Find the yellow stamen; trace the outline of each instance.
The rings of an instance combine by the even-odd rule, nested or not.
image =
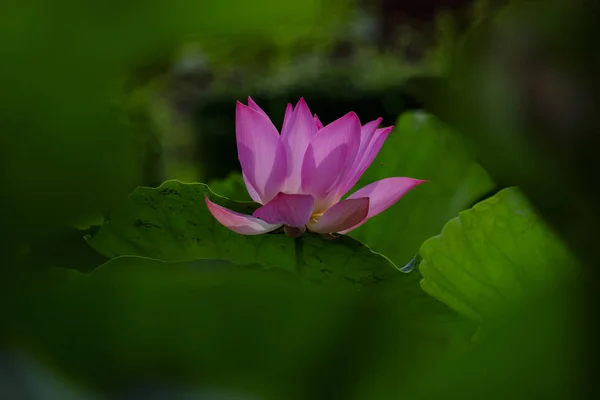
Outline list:
[[[324,213],[313,213],[309,219],[309,223],[316,223],[321,218]]]

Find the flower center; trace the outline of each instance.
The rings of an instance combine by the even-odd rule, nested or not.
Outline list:
[[[324,213],[322,212],[320,213],[314,213],[310,216],[309,221],[309,223],[316,223],[321,218]]]

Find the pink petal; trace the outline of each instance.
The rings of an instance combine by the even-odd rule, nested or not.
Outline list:
[[[248,100],[248,106],[252,109],[261,113],[268,118],[268,116],[249,95]]]
[[[357,158],[357,160],[353,168],[353,173],[340,193],[341,196],[348,192],[357,183],[360,178],[372,163],[381,149],[385,141],[393,129],[393,126],[380,129],[376,129],[362,151]],[[364,133],[364,126],[363,131]]]
[[[296,193],[300,191],[301,185],[301,178],[302,164],[305,153],[308,146],[317,131],[317,128],[311,113],[304,99],[301,98],[294,109],[290,118],[286,109],[286,116],[282,130],[281,137],[286,145],[288,168],[287,173],[288,173],[285,186],[285,191],[291,193]]]
[[[278,193],[272,200],[254,212],[253,216],[259,218],[264,221],[273,224],[282,224],[294,227],[301,227],[305,226],[311,216],[314,203],[313,197],[309,195]]]
[[[239,160],[244,174],[263,204],[272,199],[280,190],[285,180],[287,170],[285,148],[275,127],[267,116],[238,102],[236,109],[236,135]]]
[[[261,203],[262,201],[257,191],[256,190],[248,180],[245,173],[242,172],[243,181],[244,181],[247,190],[252,200],[258,203]]]
[[[316,114],[315,113],[313,117],[317,127],[317,130],[319,130],[323,128],[324,126]]]
[[[360,122],[355,113],[349,113],[320,130],[311,142],[304,157],[302,168],[302,191],[312,194],[315,199],[315,211],[323,211],[331,205],[329,195],[337,193],[339,186],[346,182],[359,148],[361,129]]]
[[[293,108],[292,104],[288,103],[285,111],[283,123],[281,132],[288,131],[292,121],[293,112]]]
[[[354,199],[348,199],[337,203],[327,210],[316,223],[309,223],[307,227],[311,231],[319,233],[334,233],[346,230],[361,223],[367,217],[369,209],[369,197]]]
[[[360,143],[358,153],[354,161],[346,183],[340,187],[339,197],[335,200],[338,200],[349,190],[353,187],[355,183],[349,182],[353,180],[357,168],[377,129],[383,118],[378,118],[377,120],[371,121],[367,123],[361,127],[361,132]]]
[[[427,181],[410,178],[400,177],[393,177],[377,181],[368,185],[349,196],[347,200],[368,197],[370,202],[367,218],[360,223],[340,233],[346,233],[353,229],[357,228],[369,219],[384,211],[395,203],[410,190],[416,186]]]
[[[205,198],[205,202],[210,212],[217,221],[227,228],[237,233],[244,235],[256,235],[266,233],[277,229],[280,225],[267,223],[257,218],[239,213],[220,206],[210,201],[206,195]]]
[[[367,123],[361,127],[361,142],[359,150],[359,155],[363,155],[368,145],[371,141],[377,129],[382,122],[382,118],[379,118],[375,120]]]

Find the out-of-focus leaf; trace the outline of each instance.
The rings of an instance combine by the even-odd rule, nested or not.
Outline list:
[[[79,388],[70,385],[57,374],[39,363],[39,361],[19,352],[0,349],[0,369],[3,373],[0,376],[0,397],[10,399],[26,399],[36,400],[40,399],[49,400],[100,400],[100,397],[95,394],[83,391]]]
[[[468,207],[477,199],[492,189],[493,185],[488,175],[473,159],[465,147],[455,135],[432,116],[419,112],[402,115],[378,156],[359,182],[357,188],[383,178],[395,176],[402,176],[424,179],[429,181],[410,192],[395,205],[351,233],[355,237],[387,256],[397,265],[405,266],[417,252],[423,241],[439,232],[443,225],[460,211]]]
[[[56,270],[54,275],[25,288],[14,302],[13,324],[9,324],[20,343],[28,344],[75,377],[103,389],[130,386],[136,382],[151,381],[236,386],[261,391],[278,390],[300,384],[295,379],[311,365],[317,364],[323,352],[343,333],[339,325],[351,310],[348,288],[339,290],[331,286],[326,288],[310,285],[282,270],[263,270],[224,264],[219,260],[205,260],[198,262],[167,263],[143,258],[122,257],[111,261],[88,275],[66,270]]]
[[[494,196],[479,203],[445,225],[441,234],[428,240],[422,245],[420,253],[423,258],[419,268],[423,276],[422,286],[424,290],[466,316],[482,322],[504,315],[507,309],[518,301],[547,289],[576,270],[576,262],[564,245],[533,211],[528,202],[517,188],[509,188],[501,191]]]
[[[77,223],[91,213],[110,209],[139,183],[152,145],[152,129],[131,115],[131,104],[124,82],[139,81],[139,66],[166,72],[171,58],[182,44],[192,41],[234,53],[238,47],[251,52],[252,47],[245,44],[264,41],[282,45],[321,35],[319,27],[326,31],[341,15],[345,0],[307,1],[286,4],[272,0],[258,0],[251,3],[240,0],[220,2],[188,0],[159,1],[153,0],[117,3],[88,0],[33,0],[27,3],[3,2],[0,6],[0,25],[4,31],[0,38],[0,85],[3,89],[0,99],[0,178],[5,192],[11,194],[0,199],[0,217],[10,229],[10,243],[1,244],[11,251],[33,236],[42,236],[63,224]]]
[[[360,400],[366,399],[373,400],[396,398],[420,398],[432,382],[430,376],[433,365],[447,362],[461,356],[471,345],[470,341],[477,325],[452,310],[423,291],[418,283],[422,277],[417,269],[408,274],[403,274],[372,289],[377,291],[378,308],[379,318],[374,328],[377,332],[377,338],[368,350],[371,356],[369,367],[362,370],[360,376],[357,376],[353,392],[344,398]]]
[[[254,236],[239,235],[227,229],[215,220],[205,205],[204,194],[214,201],[228,208],[249,214],[256,208],[256,203],[238,203],[216,195],[205,184],[187,184],[176,181],[168,181],[157,188],[138,188],[129,197],[123,206],[117,209],[97,234],[89,242],[95,250],[111,258],[124,255],[135,255],[169,261],[193,260],[200,258],[212,258],[229,260],[239,264],[259,264],[266,268],[279,267],[315,282],[330,282],[340,279],[361,284],[374,283],[400,273],[389,259],[371,251],[363,244],[345,235],[331,241],[325,240],[318,235],[308,233],[295,240],[281,234],[269,234]]]
[[[486,326],[485,332],[466,352],[448,353],[446,357],[439,357],[432,363],[432,358],[424,357],[420,366],[415,362],[414,369],[402,370],[405,380],[392,379],[391,372],[395,369],[393,354],[381,354],[382,358],[371,372],[370,377],[363,382],[364,391],[359,393],[354,399],[385,400],[390,398],[468,400],[491,399],[532,399],[537,398],[572,399],[590,397],[581,380],[585,366],[582,355],[589,354],[589,348],[578,330],[580,326],[582,305],[575,295],[580,288],[567,280],[559,286],[526,298],[504,318]],[[403,397],[397,396],[407,385],[411,388]]]
[[[18,344],[87,386],[111,393],[145,382],[217,388],[259,396],[264,399],[307,399],[350,398],[364,377],[371,375],[382,357],[386,360],[385,379],[390,385],[400,383],[390,394],[409,394],[414,388],[411,381],[423,366],[433,363],[445,354],[463,350],[474,329],[470,323],[420,289],[418,274],[399,274],[380,285],[367,287],[359,292],[346,285],[312,285],[283,270],[236,265],[218,260],[202,260],[191,262],[167,262],[135,257],[118,257],[87,275],[70,270],[55,269],[54,274],[24,287],[13,300],[5,323]]]

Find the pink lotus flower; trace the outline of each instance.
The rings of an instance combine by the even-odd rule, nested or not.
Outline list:
[[[254,201],[263,205],[250,216],[238,213],[215,204],[205,197],[206,204],[215,219],[232,231],[245,235],[254,235],[266,233],[283,226],[288,235],[297,236],[307,230],[323,234],[346,233],[387,209],[414,187],[426,181],[402,177],[387,178],[368,185],[352,194],[346,200],[340,200],[356,183],[375,158],[393,127],[378,129],[381,117],[362,126],[356,114],[351,112],[326,126],[322,124],[316,115],[312,115],[304,99],[300,99],[295,108],[288,103],[280,135],[268,116],[250,97],[246,106],[238,102],[236,108],[236,133],[238,153],[247,190]]]

